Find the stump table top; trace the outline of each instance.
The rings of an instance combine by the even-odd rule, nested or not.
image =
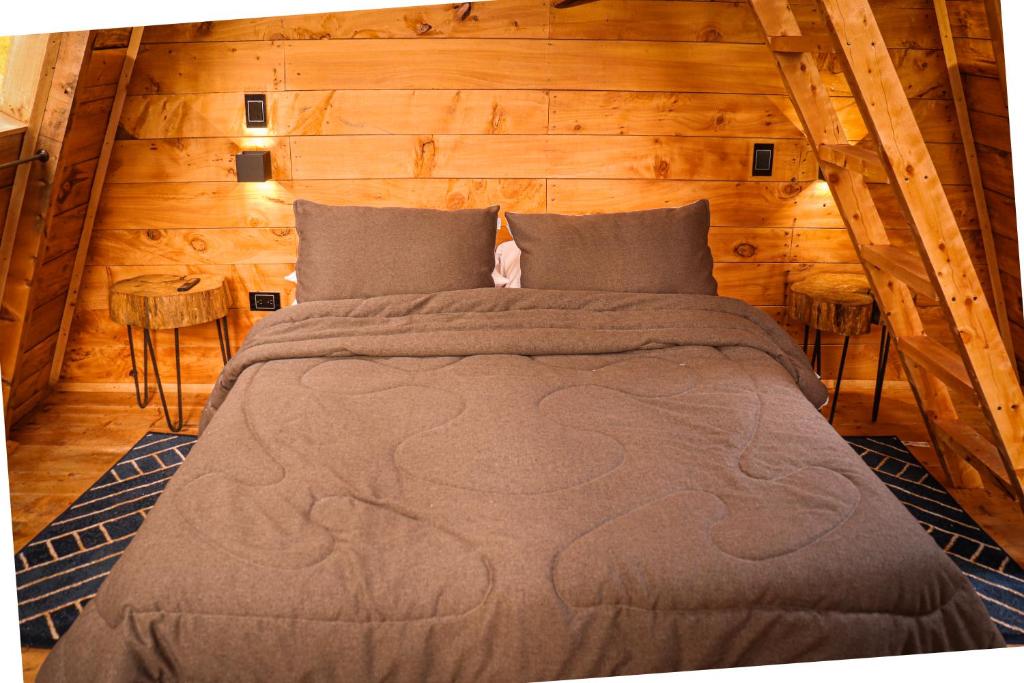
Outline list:
[[[822,273],[813,275],[790,286],[787,301],[787,314],[790,320],[809,325],[812,329],[849,336],[856,336],[870,332],[874,301],[866,276],[856,274]]]
[[[109,296],[109,309],[111,319],[120,324],[153,330],[178,328],[210,322],[226,316],[230,305],[230,292],[223,277],[211,275],[174,275],[152,274],[119,281],[111,286]],[[176,289],[191,277],[198,277],[200,282],[188,291],[180,292]]]

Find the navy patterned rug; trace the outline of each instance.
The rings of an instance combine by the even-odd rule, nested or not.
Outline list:
[[[1008,644],[1024,644],[1024,571],[961,507],[942,485],[931,475],[896,437],[847,437],[847,440],[967,577],[981,598],[992,619]]]
[[[96,593],[100,585],[123,552],[196,440],[194,436],[148,433],[138,443],[80,497],[15,556],[21,641],[24,647],[50,648],[70,626],[87,603]]]
[[[51,648],[91,599],[144,520],[167,483],[191,450],[195,437],[150,432],[84,494],[15,556],[22,646]],[[1024,572],[971,518],[895,437],[848,437],[850,443],[971,581],[1007,642],[1024,645]]]

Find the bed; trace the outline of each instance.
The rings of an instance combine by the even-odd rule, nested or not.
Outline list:
[[[261,320],[221,375],[203,415],[201,438],[100,591],[44,664],[39,681],[258,680],[526,681],[998,647],[1004,643],[966,579],[817,411],[828,395],[795,344],[769,316],[737,300],[717,296],[519,289],[469,290],[302,303]]]

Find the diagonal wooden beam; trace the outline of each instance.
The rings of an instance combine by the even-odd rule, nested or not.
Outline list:
[[[121,115],[127,94],[127,90],[138,54],[144,27],[136,27],[132,30],[115,93],[91,190],[63,312],[49,378],[50,387],[55,385],[59,380],[83,277],[93,230]]]
[[[54,34],[56,54],[53,65],[41,71],[39,85],[47,91],[38,101],[39,111],[32,111],[32,117],[40,116],[37,129],[40,140],[46,140],[50,158],[45,167],[36,165],[32,170],[15,230],[0,305],[0,378],[3,388],[3,402],[8,428],[14,423],[13,416],[8,410],[13,396],[27,332],[31,329],[39,272],[46,240],[46,229],[56,198],[54,185],[66,163],[63,153],[63,142],[78,93],[78,78],[88,67],[88,48],[92,34],[88,30]],[[43,123],[58,136],[53,139],[42,132]]]
[[[866,264],[863,254],[864,247],[889,247],[889,240],[881,217],[864,177],[846,168],[823,163],[822,167],[837,207],[843,218],[873,290],[886,317],[887,325],[897,339],[926,333],[909,286],[898,279]],[[825,145],[848,145],[849,141],[820,73],[815,56],[810,54],[773,53],[788,94],[812,149],[819,150]],[[896,350],[907,372],[915,398],[925,419],[925,425],[934,442],[937,438],[933,422],[939,419],[955,421],[958,416],[948,389],[942,382],[908,361],[897,343]],[[765,34],[766,43],[774,36],[800,36],[800,27],[787,0],[750,0],[751,6]],[[960,458],[948,458],[941,449],[938,453],[943,469],[957,486],[971,487],[982,484],[978,473]]]
[[[891,184],[909,222],[951,332],[971,378],[1009,478],[1016,480],[1016,470],[1024,469],[1024,395],[994,315],[989,306],[966,245],[902,85],[867,0],[817,0],[823,17],[836,36],[837,52],[864,119],[883,157],[887,160]],[[1016,481],[1019,502],[1024,508],[1024,491]]]
[[[1000,332],[1010,357],[1014,356],[1012,337],[1008,316],[990,213],[985,193],[975,141],[946,0],[933,0],[934,7],[953,99],[966,159],[973,196],[977,210],[984,251],[985,263],[991,286],[992,302]]]
[[[27,128],[24,134],[20,156],[22,158],[29,156],[35,152],[39,137],[44,111],[61,42],[61,34],[50,34],[37,39],[45,41],[45,45],[40,46],[43,51],[39,70],[34,75],[35,81],[31,84],[35,89],[28,114]],[[4,295],[23,205],[33,164],[23,164],[17,169],[0,242],[0,302],[4,301]]]

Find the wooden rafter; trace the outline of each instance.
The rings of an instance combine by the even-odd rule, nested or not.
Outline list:
[[[34,72],[33,93],[27,119],[20,157],[26,157],[36,151],[46,102],[61,42],[60,34],[52,34],[38,38],[46,43],[41,48],[43,52],[38,71]],[[33,164],[24,164],[17,169],[0,242],[0,302],[4,301],[4,295],[24,200]]]
[[[1024,397],[1010,357],[904,89],[867,0],[818,0],[819,14],[824,18],[837,56],[895,194],[908,219],[916,244],[912,251],[892,246],[864,176],[876,162],[876,156],[851,147],[812,53],[792,51],[802,33],[789,3],[784,0],[750,0],[808,139],[818,159],[894,339],[941,463],[957,486],[975,486],[984,482],[1012,494],[1024,510]],[[915,298],[914,290],[938,301],[952,335],[956,351],[947,349],[927,334]],[[991,441],[960,420],[950,395],[950,387],[978,401],[991,431]]]
[[[14,392],[18,367],[24,351],[24,342],[30,330],[37,289],[36,285],[46,241],[46,228],[56,193],[52,190],[60,169],[63,132],[68,125],[77,89],[78,75],[87,67],[89,32],[51,34],[39,81],[36,85],[38,98],[34,103],[26,137],[32,134],[37,145],[44,142],[50,157],[45,167],[32,163],[23,197],[23,203],[14,214],[18,217],[9,232],[12,243],[4,266],[6,270],[0,302],[0,370],[3,386],[3,404],[8,426],[16,422],[9,410]],[[43,132],[44,122],[48,129],[60,132],[59,138],[51,138]]]
[[[966,161],[982,237],[986,267],[991,287],[992,303],[1003,340],[1011,357],[1013,353],[1012,336],[1008,316],[989,208],[985,193],[970,116],[958,59],[946,0],[933,0],[934,7],[959,128],[965,153]]]
[[[55,385],[59,380],[86,264],[91,238],[120,119],[127,93],[128,87],[141,44],[143,27],[134,27],[132,31],[117,85],[90,194],[82,231],[71,276],[71,280],[64,307],[49,378],[50,387]]]

